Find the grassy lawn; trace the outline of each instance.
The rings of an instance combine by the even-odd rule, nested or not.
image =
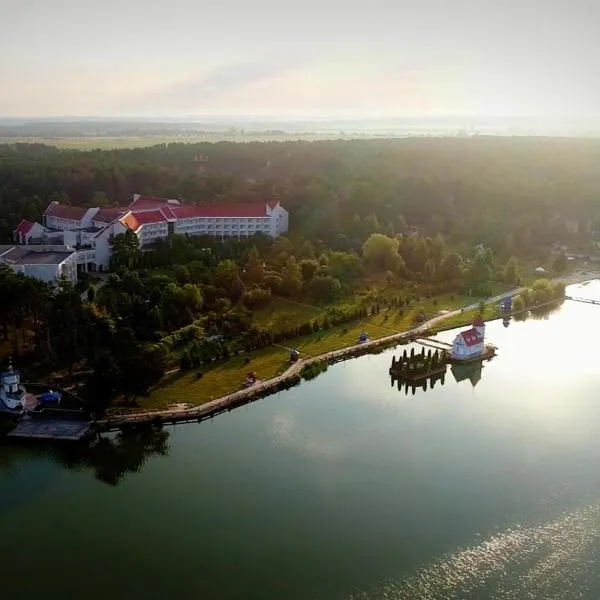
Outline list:
[[[308,322],[313,322],[315,318],[323,318],[324,312],[321,308],[298,302],[282,298],[274,298],[267,307],[261,309],[253,312],[253,317],[257,324],[262,328],[269,329],[276,332]]]
[[[194,405],[198,405],[242,388],[244,380],[248,372],[254,371],[259,379],[269,379],[284,371],[289,365],[289,353],[281,348],[273,346],[252,353],[250,362],[246,365],[244,357],[237,357],[210,365],[205,365],[200,369],[203,373],[202,378],[198,379],[195,370],[183,374],[177,373],[166,376],[160,384],[153,389],[149,397],[141,399],[139,403],[143,409],[165,408],[171,405],[183,403]]]
[[[470,325],[475,317],[479,313],[479,309],[473,309],[447,318],[436,326],[432,328],[432,332],[437,332]],[[485,307],[483,316],[484,320],[488,321],[496,318],[500,315],[497,304],[490,304]]]
[[[195,370],[184,374],[175,373],[166,377],[151,393],[149,397],[139,401],[143,409],[165,408],[171,405],[183,403],[193,405],[198,405],[241,388],[246,374],[253,370],[259,379],[268,379],[282,372],[289,364],[289,354],[285,348],[272,346],[250,354],[250,362],[246,364],[244,355],[202,367],[203,376],[198,380]],[[382,307],[381,312],[361,321],[355,321],[284,342],[282,346],[298,349],[301,354],[313,356],[355,344],[364,330],[372,340],[410,329],[413,325],[415,316],[422,307],[428,318],[435,316],[441,310],[449,310],[472,303],[472,299],[458,295],[444,295],[436,298],[413,304],[402,309]],[[279,311],[293,310],[287,319],[298,319],[298,324],[318,317],[319,309],[308,307],[286,300],[277,299],[274,303]],[[276,323],[277,319],[286,317],[268,309],[260,314],[261,324]],[[474,316],[474,312],[458,316],[468,323]],[[459,322],[454,327],[463,323]]]

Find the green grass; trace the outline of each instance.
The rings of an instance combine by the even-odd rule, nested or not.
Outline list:
[[[153,389],[149,397],[138,402],[143,409],[155,409],[183,403],[193,405],[198,405],[242,388],[245,376],[250,371],[254,371],[259,379],[266,380],[284,371],[289,364],[289,353],[282,347],[272,346],[250,354],[250,361],[247,365],[243,356],[201,367],[203,378],[197,379],[196,370],[185,373],[175,373],[166,377],[160,384]],[[298,349],[303,356],[313,356],[356,344],[361,333],[365,331],[371,339],[377,339],[409,329],[414,325],[414,317],[422,307],[429,319],[441,310],[450,310],[469,303],[473,300],[464,296],[448,294],[402,308],[382,307],[381,312],[366,319],[341,325],[283,342],[282,346]],[[279,310],[292,310],[288,319],[298,319],[302,322],[316,318],[314,312],[321,309],[303,306],[292,301],[277,299],[273,302]],[[263,326],[271,320],[275,323],[279,317],[266,309],[261,316]],[[469,315],[469,323],[475,313]]]
[[[473,309],[447,318],[436,326],[432,328],[433,333],[470,325],[475,317],[479,313],[479,309]],[[485,308],[483,315],[484,320],[488,321],[499,317],[500,313],[496,304],[488,304]]]
[[[140,406],[145,410],[163,408],[177,404],[199,405],[242,388],[244,380],[248,372],[252,371],[256,373],[257,378],[264,380],[272,378],[285,370],[289,365],[289,353],[281,348],[272,346],[251,354],[249,364],[245,363],[245,357],[241,356],[209,365],[204,365],[200,368],[184,373],[176,373],[166,376],[161,383],[152,390],[150,396],[139,401]],[[203,375],[200,379],[196,376],[198,371],[202,371]]]
[[[307,322],[311,322],[317,319],[322,319],[324,315],[324,310],[318,307],[282,298],[274,298],[267,307],[261,309],[253,312],[253,318],[260,327],[265,329],[269,329],[276,332],[300,325]]]

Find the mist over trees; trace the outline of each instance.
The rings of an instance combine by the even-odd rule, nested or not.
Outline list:
[[[509,254],[533,252],[537,244],[546,243],[596,223],[600,215],[597,200],[600,187],[600,142],[595,140],[481,137],[465,138],[424,138],[350,141],[171,144],[123,150],[80,152],[36,144],[13,144],[0,146],[0,233],[5,239],[20,218],[39,219],[50,200],[84,206],[105,206],[129,203],[132,192],[183,199],[190,202],[262,200],[277,197],[291,213],[291,228],[341,250],[358,249],[371,232],[393,236],[407,231],[407,226],[424,228],[429,235],[450,234],[475,243],[485,241],[496,250],[506,247]],[[205,176],[198,172],[195,157],[208,156]]]

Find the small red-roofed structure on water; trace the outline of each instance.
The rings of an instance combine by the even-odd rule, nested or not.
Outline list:
[[[485,344],[485,324],[481,315],[477,315],[472,324],[472,328],[461,332],[454,339],[450,353],[450,359],[458,362],[475,360],[492,357],[494,353],[494,347]]]

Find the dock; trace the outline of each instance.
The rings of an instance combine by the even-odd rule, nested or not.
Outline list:
[[[587,298],[583,297],[565,296],[565,299],[583,303],[593,304],[596,305],[600,305],[600,299]]]
[[[33,439],[79,441],[88,437],[92,432],[91,424],[87,421],[81,420],[58,418],[43,418],[23,417],[13,429],[7,433],[7,437]]]

